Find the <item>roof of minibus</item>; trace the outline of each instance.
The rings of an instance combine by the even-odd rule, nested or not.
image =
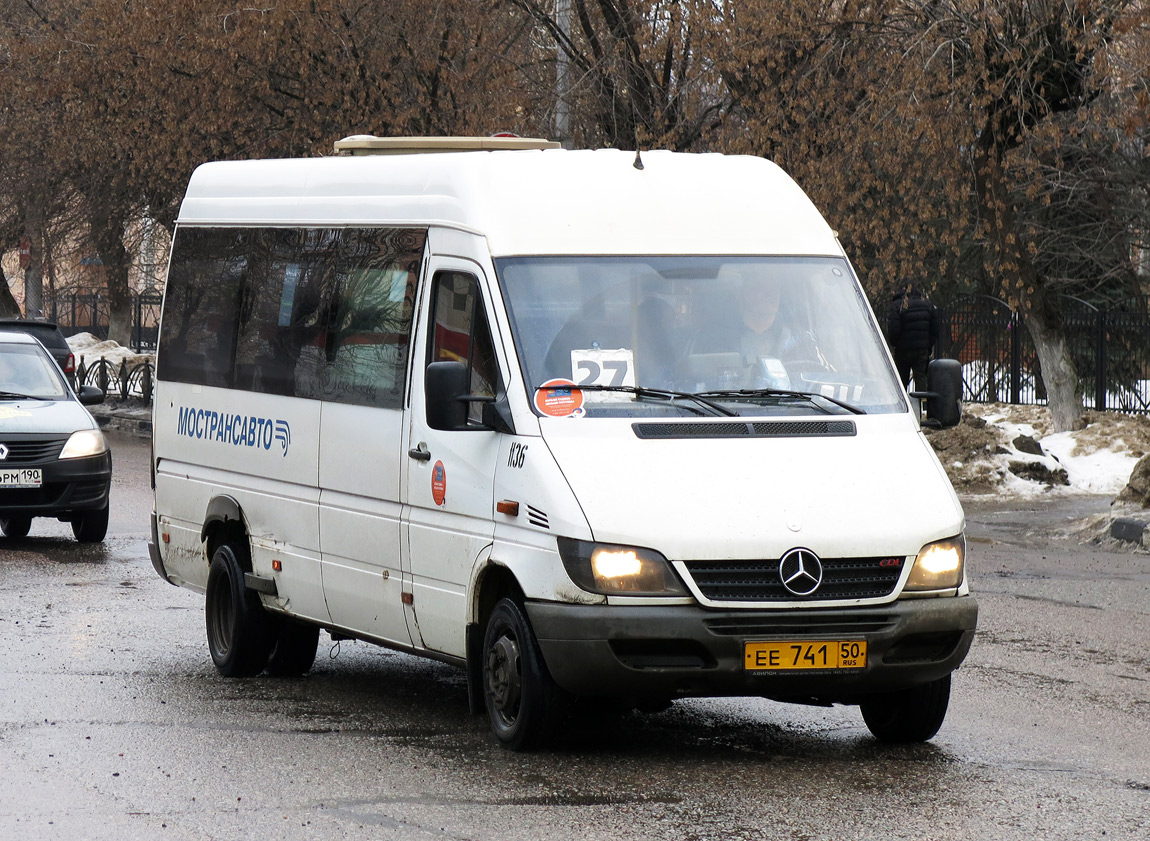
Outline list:
[[[573,151],[557,149],[348,156],[207,163],[194,171],[178,217],[180,225],[286,225],[309,227],[356,225],[448,226],[485,235],[492,256],[559,254],[737,254],[842,255],[834,233],[801,189],[776,165],[759,157],[644,151],[638,169],[635,153],[617,150]]]

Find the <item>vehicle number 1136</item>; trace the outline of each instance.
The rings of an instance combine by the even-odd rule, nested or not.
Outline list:
[[[745,669],[750,670],[792,670],[855,669],[866,667],[867,641],[848,641],[795,641],[751,642],[745,643]]]

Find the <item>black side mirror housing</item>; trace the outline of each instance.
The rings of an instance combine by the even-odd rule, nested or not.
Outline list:
[[[468,404],[462,398],[468,394],[467,369],[463,362],[453,361],[430,362],[425,371],[426,419],[429,427],[439,430],[452,430],[464,428],[467,424]]]
[[[77,395],[82,405],[88,406],[91,405],[97,405],[103,403],[105,399],[105,392],[96,386],[84,385],[80,387]]]
[[[428,364],[425,374],[426,416],[428,427],[439,430],[456,430],[480,428],[476,424],[468,425],[469,404],[478,402],[482,404],[482,426],[501,433],[514,434],[515,430],[510,408],[505,397],[477,396],[468,393],[468,372],[464,363],[456,361],[441,361]]]
[[[928,390],[923,392],[911,392],[910,396],[926,400],[926,424],[938,428],[948,428],[956,426],[961,420],[962,373],[961,365],[957,360],[949,359],[935,359],[928,364],[927,381]]]

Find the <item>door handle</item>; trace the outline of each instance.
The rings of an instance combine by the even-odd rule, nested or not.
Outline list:
[[[416,448],[409,449],[409,456],[419,461],[429,461],[431,457],[431,453],[426,447],[425,443],[421,442]]]

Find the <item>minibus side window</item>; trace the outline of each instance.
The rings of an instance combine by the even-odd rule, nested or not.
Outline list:
[[[434,321],[428,362],[455,360],[463,362],[468,366],[468,379],[471,395],[495,397],[498,389],[498,368],[494,348],[477,281],[473,276],[462,272],[444,271],[436,274],[433,290],[434,298],[433,308]],[[478,425],[481,421],[482,403],[473,401],[469,404],[468,421]]]
[[[322,335],[320,273],[321,262],[314,254],[305,254],[303,247],[305,236],[318,232],[296,229],[260,229],[251,236],[248,282],[242,288],[239,311],[239,335],[236,354],[235,388],[258,392],[291,396],[297,393],[296,382],[317,380],[321,356],[316,344]],[[333,242],[335,232],[324,231]]]
[[[329,330],[325,347],[327,360],[322,398],[336,401],[388,408],[400,408],[404,388],[416,289],[424,241],[423,231],[380,229],[346,229],[342,233],[335,273],[331,280]]]
[[[157,375],[162,379],[201,385],[232,387],[233,370],[240,292],[248,271],[248,252],[252,231],[248,229],[206,229],[186,228],[179,231],[174,244],[165,298],[162,336]]]
[[[158,375],[162,380],[387,408],[401,407],[413,316],[413,302],[426,239],[425,229],[371,228],[181,228],[177,230],[169,273],[158,359]]]

